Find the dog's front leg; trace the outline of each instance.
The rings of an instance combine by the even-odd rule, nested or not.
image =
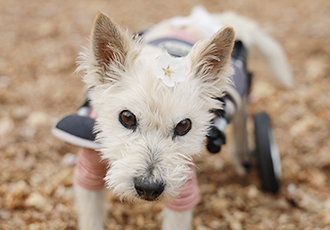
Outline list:
[[[104,230],[103,221],[104,213],[103,200],[105,192],[105,189],[95,190],[97,191],[88,190],[84,188],[77,184],[74,185],[75,193],[75,204],[77,209],[79,226],[79,230]]]
[[[185,211],[174,211],[168,208],[164,207],[163,211],[161,212],[160,216],[162,219],[162,230],[189,230],[191,229],[192,215],[192,209]]]

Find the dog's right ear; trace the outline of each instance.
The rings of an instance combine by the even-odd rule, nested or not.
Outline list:
[[[121,30],[121,28],[106,15],[102,13],[98,13],[98,14],[94,22],[92,33],[92,49],[97,62],[100,66],[105,67],[114,62],[120,63],[124,63],[126,51],[124,45],[124,39]]]
[[[83,69],[87,70],[86,73],[85,80],[87,84],[91,83],[91,86],[110,82],[113,83],[120,80],[120,73],[126,70],[139,53],[139,49],[135,49],[131,47],[140,43],[135,41],[131,37],[128,32],[124,30],[106,15],[99,12],[95,19],[91,35],[91,49],[88,55],[81,54],[81,58],[83,59],[81,66],[77,70]],[[86,63],[86,59],[88,59],[89,64]],[[95,76],[90,76],[90,73]],[[94,78],[92,79],[86,79],[88,78]]]

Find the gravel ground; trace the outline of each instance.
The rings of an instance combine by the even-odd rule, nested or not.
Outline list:
[[[177,15],[187,15],[193,5],[202,4],[211,12],[234,10],[259,22],[266,31],[280,41],[287,53],[295,75],[296,85],[291,91],[274,85],[259,55],[251,52],[250,69],[255,73],[255,78],[249,111],[250,115],[261,109],[267,111],[271,116],[282,159],[283,177],[281,191],[275,196],[261,191],[255,167],[246,177],[237,176],[230,162],[230,146],[226,145],[220,154],[214,155],[204,153],[198,161],[198,176],[202,199],[194,211],[193,229],[199,230],[220,229],[242,230],[291,229],[330,229],[330,144],[329,140],[330,128],[330,0],[308,0],[246,1],[239,0],[225,1],[204,0],[178,1],[173,0],[161,1],[142,0],[138,1],[113,1],[59,0],[43,1],[39,0],[21,1],[0,0],[0,200],[0,230],[25,229],[31,230],[46,229],[77,229],[77,219],[73,204],[72,177],[76,147],[64,143],[51,136],[50,129],[56,119],[66,113],[74,112],[82,101],[84,87],[79,74],[74,72],[77,54],[87,42],[93,19],[98,11],[106,12],[119,23],[134,32],[139,31],[163,19]],[[160,229],[157,215],[162,208],[162,204],[146,204],[140,205],[121,203],[110,192],[107,196],[107,229]],[[228,132],[228,143],[232,140],[229,127]]]

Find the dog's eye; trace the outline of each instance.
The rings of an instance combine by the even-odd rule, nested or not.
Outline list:
[[[127,110],[125,110],[121,112],[119,116],[119,120],[122,125],[126,128],[131,129],[135,129],[137,125],[137,123],[135,115],[131,112]]]
[[[182,136],[186,134],[190,131],[192,124],[190,119],[186,119],[181,121],[177,124],[177,125],[174,130],[174,134],[180,136]]]

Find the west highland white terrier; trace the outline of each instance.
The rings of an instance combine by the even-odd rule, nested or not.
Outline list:
[[[233,116],[235,153],[237,161],[236,168],[238,173],[243,174],[245,169],[241,166],[248,152],[245,121],[246,87],[240,93],[234,76],[240,71],[244,71],[246,61],[231,57],[235,40],[240,40],[248,49],[255,47],[262,53],[270,69],[285,86],[292,86],[292,76],[286,57],[280,45],[273,39],[267,35],[253,22],[232,12],[217,14],[211,14],[201,7],[194,7],[189,17],[177,17],[161,22],[145,31],[142,36],[133,36],[104,14],[100,12],[96,17],[90,39],[90,47],[81,53],[78,70],[84,72],[83,79],[88,89],[88,97],[92,106],[89,116],[96,119],[94,130],[96,141],[80,149],[75,172],[75,189],[79,226],[81,230],[103,229],[103,203],[104,187],[109,188],[123,200],[161,201],[166,204],[162,214],[162,230],[187,230],[191,228],[192,208],[200,201],[193,159],[201,152],[205,145],[205,139],[216,116],[213,112],[230,106],[230,100],[217,100],[228,95],[233,99],[232,105],[236,108]]]

